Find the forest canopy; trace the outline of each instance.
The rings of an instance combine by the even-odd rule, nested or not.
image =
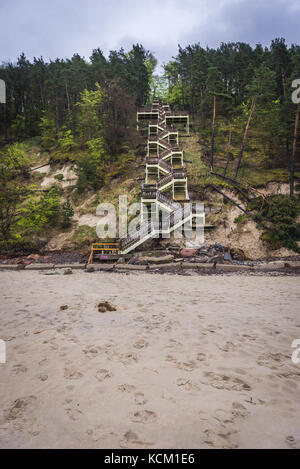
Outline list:
[[[76,54],[71,58],[46,61],[41,57],[29,61],[23,53],[15,63],[3,63],[0,67],[0,79],[5,80],[7,91],[7,103],[0,106],[0,144],[2,183],[10,195],[1,197],[1,215],[2,237],[6,242],[13,231],[13,220],[24,226],[24,216],[39,230],[44,223],[55,223],[59,218],[43,212],[50,199],[54,212],[61,213],[60,223],[68,225],[72,206],[59,206],[59,194],[53,192],[46,201],[36,197],[30,174],[30,163],[26,159],[22,144],[32,138],[38,139],[42,151],[48,154],[50,163],[72,162],[77,175],[76,192],[81,195],[85,190],[99,191],[112,176],[118,176],[138,154],[140,141],[136,126],[136,108],[150,104],[155,96],[169,102],[173,110],[183,109],[190,114],[192,131],[204,149],[199,157],[204,160],[211,179],[213,174],[235,181],[245,175],[250,162],[258,173],[265,169],[271,172],[282,169],[290,184],[290,196],[294,197],[300,172],[296,157],[300,150],[298,131],[300,105],[292,101],[293,82],[300,78],[300,45],[288,46],[283,38],[275,38],[269,47],[254,46],[241,42],[222,43],[218,48],[204,48],[199,44],[179,47],[177,56],[164,65],[162,76],[155,75],[157,61],[153,53],[136,43],[129,52],[112,50],[106,58],[99,48],[94,50],[88,60]],[[5,162],[10,162],[10,155],[17,155],[15,161],[23,161],[21,167],[6,167]],[[257,176],[257,185],[262,181]],[[11,196],[15,192],[19,197]],[[8,220],[6,213],[11,213]]]

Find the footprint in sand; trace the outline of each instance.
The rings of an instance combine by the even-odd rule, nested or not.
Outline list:
[[[63,405],[68,405],[72,403],[73,401],[73,399],[69,398],[67,398],[63,403]]]
[[[251,341],[256,341],[257,337],[248,335],[249,334],[243,334],[242,338],[243,337]]]
[[[124,438],[120,441],[120,447],[126,449],[135,449],[138,447],[144,447],[142,448],[148,447],[154,445],[151,443],[147,443],[139,440],[139,439],[138,435],[134,432],[130,430],[124,434]]]
[[[176,403],[176,399],[175,398],[169,391],[165,390],[164,390],[161,397],[164,399],[169,401],[173,403]]]
[[[287,379],[295,380],[296,382],[293,384],[297,384],[297,380],[298,382],[300,377],[300,372],[290,371],[286,371],[288,372],[281,372],[276,375],[277,377]]]
[[[138,340],[133,346],[137,349],[141,349],[146,348],[149,344],[146,340],[142,339]]]
[[[142,393],[136,393],[135,396],[135,404],[138,405],[144,405],[149,401],[144,397],[146,396]]]
[[[205,353],[198,353],[196,357],[196,360],[201,362],[205,361],[206,357]]]
[[[73,409],[74,408],[66,408],[65,411],[67,415],[70,419],[70,420],[75,421],[83,415],[83,412],[81,411],[77,408]]]
[[[105,380],[109,379],[114,375],[109,370],[103,369],[99,369],[101,370],[97,370],[96,375],[97,380],[101,382],[103,382]]]
[[[244,405],[238,402],[233,402],[232,405],[232,413],[233,417],[238,418],[245,418],[250,415],[250,413]]]
[[[175,366],[179,369],[190,372],[194,370],[197,366],[195,362],[193,361],[189,361],[187,362],[177,362]]]
[[[297,440],[294,436],[291,435],[286,437],[285,441],[289,447],[296,449],[300,449],[300,439]]]
[[[166,359],[165,359],[166,361],[176,363],[177,361],[175,357],[171,355],[167,355]]]
[[[18,419],[23,418],[24,414],[28,407],[29,407],[37,400],[37,396],[26,396],[28,397],[24,397],[16,399],[11,406],[11,407],[4,411],[4,415],[6,419],[6,420],[11,421]]]
[[[42,360],[38,363],[41,367],[42,366],[49,364],[49,360],[46,358]]]
[[[64,371],[64,376],[66,379],[73,380],[77,380],[82,378],[83,376],[83,374],[73,369],[69,369],[65,368]]]
[[[217,329],[222,329],[222,327],[220,327],[213,325],[208,325],[206,331],[210,333],[216,333],[217,331]]]
[[[40,374],[42,375],[38,375],[38,377],[37,377],[40,381],[44,382],[48,380],[48,375],[44,374]]]
[[[126,392],[130,393],[135,391],[136,389],[136,387],[132,385],[127,384],[123,384],[118,387],[118,389],[122,392]]]
[[[235,345],[231,342],[226,342],[224,345],[218,346],[219,350],[223,351],[227,353],[231,351],[234,351],[235,349]]]
[[[169,345],[167,345],[167,348],[181,349],[183,346],[183,344],[175,339],[170,339],[169,341]]]
[[[24,373],[28,371],[28,368],[21,364],[20,364],[12,366],[14,367],[12,371],[17,374]]]
[[[217,389],[222,389],[238,391],[251,391],[251,386],[239,378],[231,376],[224,375],[211,372],[205,372],[204,374],[205,380],[201,383],[209,385]]]
[[[229,412],[223,409],[217,409],[214,413],[214,419],[218,421],[219,422],[221,426],[224,426],[235,423],[234,422],[234,420],[232,418],[232,414]]]
[[[189,391],[197,391],[201,388],[200,387],[196,385],[189,380],[182,378],[178,378],[176,382],[177,386],[184,389],[184,390]]]
[[[99,348],[97,347],[92,346],[88,346],[87,348],[83,350],[83,351],[88,358],[93,358],[97,357],[97,356],[99,352]]]
[[[145,321],[144,317],[142,316],[136,316],[134,319],[134,321],[140,323],[144,323]]]
[[[191,372],[192,371],[197,367],[196,363],[194,361],[178,362],[176,358],[171,355],[169,355],[166,357],[166,361],[173,363],[175,367],[182,370]]]
[[[120,362],[125,365],[129,365],[137,362],[138,360],[138,356],[134,353],[125,353],[127,354],[123,354],[119,355]]]
[[[234,449],[238,448],[238,445],[234,444],[235,443],[230,442],[230,437],[232,434],[232,432],[224,432],[224,434],[221,430],[219,434],[215,431],[211,429],[208,429],[204,431],[204,437],[203,441],[209,446],[215,448],[230,449]]]
[[[157,416],[155,413],[155,412],[147,410],[143,410],[141,411],[137,411],[132,414],[132,416],[131,420],[136,423],[145,423],[143,424],[155,422],[157,420]]]
[[[275,369],[279,367],[277,366],[282,366],[288,359],[290,362],[290,356],[285,355],[281,353],[268,353],[262,355],[258,357],[257,364],[261,366],[265,366],[270,368],[271,369]]]
[[[63,325],[58,327],[57,326],[56,330],[58,333],[62,333],[66,332],[71,328],[69,328],[65,325]]]

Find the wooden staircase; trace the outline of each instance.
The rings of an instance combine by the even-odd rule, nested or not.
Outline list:
[[[141,222],[136,231],[125,238],[121,239],[121,254],[126,255],[149,239],[162,235],[166,237],[182,226],[188,224],[192,227],[196,219],[201,225],[205,226],[205,216],[204,209],[200,214],[190,205],[184,207],[183,202],[189,201],[187,174],[184,164],[182,148],[179,144],[179,132],[175,129],[176,121],[180,124],[186,121],[188,129],[189,121],[188,115],[183,112],[172,113],[169,105],[159,100],[154,100],[152,107],[137,110],[137,123],[148,121],[148,132],[145,181],[142,185]],[[154,220],[143,219],[145,214],[153,204],[158,215]],[[172,128],[167,125],[168,117],[171,124]],[[164,213],[162,219],[159,215],[160,211]]]

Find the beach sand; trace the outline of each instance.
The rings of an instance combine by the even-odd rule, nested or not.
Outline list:
[[[0,338],[6,342],[6,364],[0,364],[0,448],[190,448],[300,448],[300,365],[292,362],[292,342],[300,337],[300,298],[299,277],[213,276],[189,276],[136,273],[124,274],[74,272],[69,276],[24,272],[0,272],[1,304]],[[100,313],[97,306],[100,301],[109,301],[118,311]]]

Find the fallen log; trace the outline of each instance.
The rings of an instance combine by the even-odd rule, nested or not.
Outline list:
[[[210,188],[211,187],[215,190],[232,203],[236,206],[242,211],[246,214],[248,214],[248,211],[242,207],[236,202],[228,196],[222,191],[214,185],[212,184],[210,184]]]
[[[218,173],[211,171],[211,175],[212,174],[225,180],[231,183],[236,189],[237,190],[246,198],[246,200],[250,201],[251,200],[249,196],[239,187],[240,183],[239,182],[232,179],[227,176],[222,175]]]

